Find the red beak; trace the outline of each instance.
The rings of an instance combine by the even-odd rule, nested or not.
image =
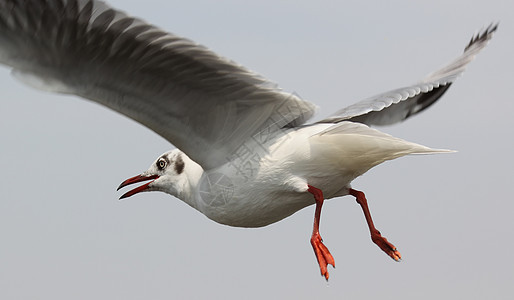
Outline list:
[[[137,175],[122,182],[118,188],[116,189],[119,190],[124,187],[132,184],[144,181],[151,180],[153,180],[143,185],[129,191],[124,194],[119,198],[120,200],[129,197],[145,190],[148,189],[149,184],[150,184],[156,179],[160,177],[157,175],[144,176],[142,175]]]

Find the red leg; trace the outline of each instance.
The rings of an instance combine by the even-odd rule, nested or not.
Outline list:
[[[312,186],[308,185],[308,192],[312,194],[315,197],[316,205],[314,223],[312,236],[310,241],[316,256],[318,263],[320,267],[321,275],[325,277],[327,281],[329,277],[329,273],[327,269],[328,265],[329,264],[335,267],[335,262],[327,247],[323,244],[322,239],[319,233],[319,227],[321,212],[321,210],[324,200],[323,194],[321,190]]]
[[[396,261],[400,261],[401,257],[400,253],[393,244],[387,241],[385,237],[381,236],[381,234],[375,227],[373,223],[371,215],[368,207],[366,198],[364,193],[350,188],[349,191],[350,195],[356,197],[356,201],[360,204],[364,213],[371,235],[372,241],[377,245],[387,254]]]

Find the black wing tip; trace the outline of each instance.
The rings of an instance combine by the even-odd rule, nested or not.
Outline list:
[[[473,36],[468,44],[463,51],[467,51],[469,48],[477,43],[481,42],[485,42],[491,39],[492,38],[492,34],[496,31],[499,25],[499,22],[493,22],[483,30],[479,32]]]

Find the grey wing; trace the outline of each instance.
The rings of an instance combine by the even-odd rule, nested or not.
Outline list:
[[[358,102],[339,111],[327,118],[318,122],[321,123],[337,123],[345,120],[363,123],[369,125],[388,125],[400,122],[422,111],[434,103],[444,94],[459,75],[464,71],[467,64],[473,60],[477,53],[485,47],[491,38],[493,33],[497,28],[497,24],[493,25],[492,24],[483,31],[474,36],[466,47],[462,55],[444,67],[432,73],[420,82],[411,86],[390,91]]]
[[[186,153],[205,168],[212,168],[222,164],[247,139],[263,130],[276,130],[282,127],[301,125],[314,114],[315,106],[283,91],[267,80],[189,40],[165,32],[143,21],[111,8],[103,2],[95,0],[0,0],[0,63],[13,67],[13,73],[22,80],[37,87],[56,92],[75,94],[99,103],[129,117],[150,128]]]

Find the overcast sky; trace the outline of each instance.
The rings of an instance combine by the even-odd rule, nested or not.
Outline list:
[[[318,118],[374,94],[414,83],[460,54],[474,32],[493,21],[502,22],[492,41],[437,104],[407,122],[380,130],[411,141],[433,147],[459,150],[452,154],[406,157],[378,166],[352,184],[367,194],[377,228],[398,247],[404,258],[400,264],[393,261],[371,242],[363,214],[351,196],[329,200],[322,209],[321,234],[335,258],[337,269],[330,269],[330,283],[323,281],[310,244],[314,207],[308,207],[282,221],[261,229],[232,228],[214,223],[179,200],[162,193],[144,193],[120,202],[116,188],[122,180],[144,171],[157,156],[173,147],[148,129],[101,106],[72,97],[44,93],[25,86],[10,76],[7,68],[0,68],[0,299],[435,299],[510,299],[514,293],[513,222],[514,205],[512,193],[514,102],[510,91],[514,78],[514,1],[507,1],[252,1],[141,1],[111,0],[112,5],[177,34],[188,37],[260,73],[320,107]]]

